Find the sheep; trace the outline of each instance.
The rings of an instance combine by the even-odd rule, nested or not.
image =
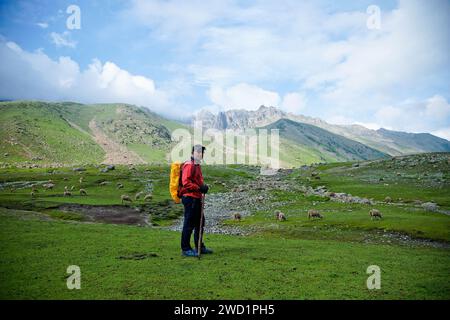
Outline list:
[[[73,184],[70,189],[72,192],[75,188],[75,186]]]
[[[382,217],[382,215],[380,211],[376,209],[371,209],[369,212],[369,214],[371,218],[371,219],[376,218],[381,219]]]
[[[84,195],[87,196],[87,193],[85,189],[80,189],[79,192],[82,197]]]
[[[47,184],[43,184],[43,187],[48,190],[52,190],[54,188],[55,184],[51,183],[45,183]]]
[[[386,196],[384,200],[384,202],[389,203],[391,203],[392,202],[392,198],[388,196]]]
[[[83,182],[83,177],[80,177],[79,182],[81,185]]]
[[[117,189],[122,189],[124,187],[123,184],[119,183],[117,183]]]
[[[64,189],[64,191],[68,191],[68,186],[65,186]]]
[[[275,218],[279,221],[285,221],[286,219],[286,218],[285,214],[278,210],[276,210],[275,213]]]
[[[152,194],[148,194],[144,197],[144,201],[151,200],[153,196]]]
[[[121,195],[121,200],[122,204],[127,201],[132,203],[133,202],[130,196],[126,195]]]
[[[37,188],[36,189],[36,185],[32,185],[31,191],[34,193],[38,193],[39,192]]]
[[[104,181],[102,182],[98,185],[103,186],[104,186],[110,183],[108,181]]]
[[[241,221],[242,217],[240,213],[234,213],[233,215],[233,219],[237,221]]]
[[[136,200],[137,200],[145,193],[142,191],[137,193],[136,192],[135,199]]]
[[[64,192],[64,196],[70,196],[68,197],[72,196],[72,193],[70,191],[66,190]]]
[[[309,209],[311,210],[308,210],[308,219],[315,218],[323,219],[323,217],[318,210],[313,209]]]
[[[68,178],[66,177],[63,178],[64,181],[68,181]]]

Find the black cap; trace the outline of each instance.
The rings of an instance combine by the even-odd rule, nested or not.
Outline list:
[[[203,155],[205,149],[207,148],[199,144],[196,145],[195,144],[192,148],[192,154],[195,151],[199,152],[201,151]]]

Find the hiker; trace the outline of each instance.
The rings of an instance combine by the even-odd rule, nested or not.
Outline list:
[[[190,161],[186,161],[182,166],[181,180],[182,180],[180,192],[181,200],[184,206],[184,220],[181,238],[181,243],[182,255],[190,257],[198,257],[198,244],[200,229],[200,224],[202,205],[202,194],[207,194],[209,187],[204,182],[200,164],[203,158],[205,147],[201,145],[195,145],[192,149],[192,153]],[[200,254],[211,254],[212,250],[206,248],[202,242]],[[192,231],[194,231],[194,239],[196,248],[195,252],[192,248],[190,242]],[[203,234],[204,223],[204,219],[203,219],[201,228]]]

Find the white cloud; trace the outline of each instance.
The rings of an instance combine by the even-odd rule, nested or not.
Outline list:
[[[399,130],[411,132],[437,132],[444,133],[448,130],[450,119],[450,105],[444,97],[436,95],[424,101],[414,102],[410,101],[406,103],[393,106],[386,106],[379,109],[375,114],[375,120],[382,126],[388,128],[395,128],[395,130]]]
[[[50,37],[51,35],[52,42],[58,47],[66,47],[75,48],[77,44],[77,42],[70,39],[70,32],[66,31],[62,33],[51,32]]]
[[[85,70],[81,70],[78,64],[69,57],[61,57],[57,60],[51,60],[43,51],[29,52],[24,50],[13,42],[0,42],[0,58],[3,63],[0,66],[0,97],[4,99],[35,99],[55,101],[66,100],[78,101],[86,103],[130,103],[149,107],[153,110],[162,114],[176,116],[180,110],[173,108],[169,108],[169,98],[165,92],[157,89],[153,80],[143,76],[131,74],[113,63],[108,61],[102,64],[99,60],[95,59]]]
[[[229,89],[244,83],[254,86],[270,85],[274,97],[283,91],[282,83],[294,84],[308,95],[308,108],[299,110],[314,111],[314,115],[324,118],[345,117],[374,128],[380,125],[398,128],[395,122],[378,122],[378,118],[389,118],[389,114],[396,113],[400,123],[408,121],[404,113],[396,110],[401,103],[409,98],[418,101],[437,93],[444,97],[448,92],[442,91],[443,84],[448,83],[450,32],[448,25],[450,18],[450,3],[445,0],[437,0],[432,3],[418,0],[399,0],[395,9],[388,10],[381,6],[381,30],[369,30],[366,26],[367,14],[364,5],[353,10],[332,9],[328,2],[285,1],[281,2],[257,1],[244,4],[234,1],[192,1],[187,5],[181,0],[140,0],[135,2],[130,13],[145,25],[156,38],[171,42],[184,54],[191,53],[186,73],[193,78],[193,82],[211,86],[206,95],[227,108],[234,106],[238,107],[255,108],[263,95],[255,94],[253,99],[241,91],[250,92],[251,90],[241,90],[237,93],[229,93]],[[296,97],[297,103],[291,102],[295,99],[287,94],[279,104],[287,110],[306,103],[303,97]],[[437,129],[431,125],[422,125],[416,121],[415,125],[403,126],[413,131]],[[246,100],[236,101],[236,96]]]
[[[218,86],[212,86],[208,92],[208,95],[211,101],[225,110],[234,109],[239,109],[256,110],[260,105],[273,106],[278,106],[280,101],[280,96],[275,92],[265,90],[253,85],[250,85],[246,83],[240,83],[236,85],[225,89]]]
[[[37,23],[36,25],[43,29],[49,28],[47,27],[49,26],[48,23],[44,22],[39,22],[41,23]]]
[[[282,109],[287,112],[298,114],[305,109],[306,105],[306,99],[304,95],[299,93],[289,93],[285,95],[281,104],[281,109]]]

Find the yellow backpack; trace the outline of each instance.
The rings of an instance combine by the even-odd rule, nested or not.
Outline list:
[[[181,200],[178,193],[181,186],[181,169],[182,163],[178,162],[171,163],[170,180],[169,188],[171,196],[175,203],[179,203],[182,201]]]

